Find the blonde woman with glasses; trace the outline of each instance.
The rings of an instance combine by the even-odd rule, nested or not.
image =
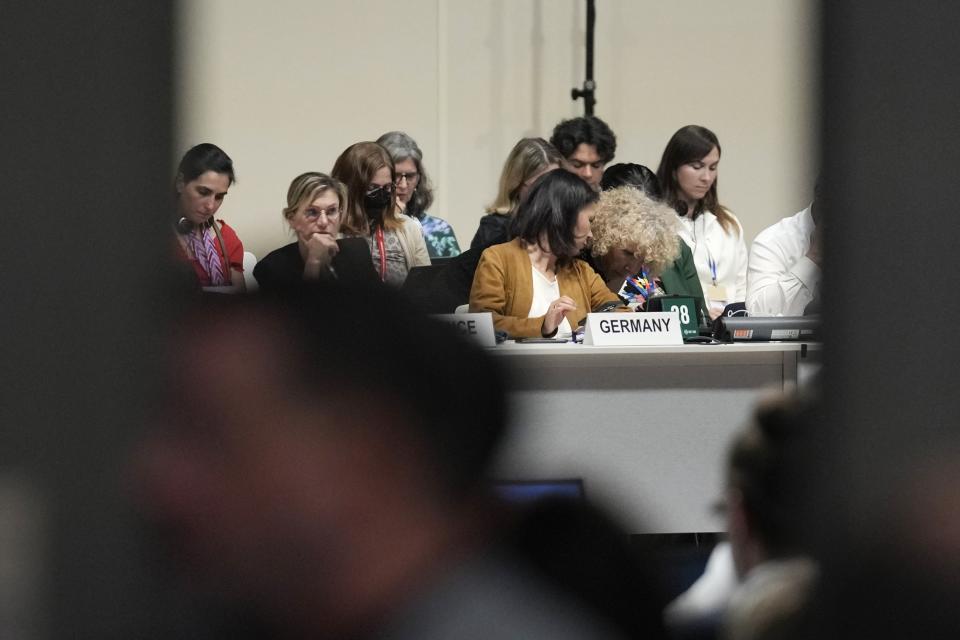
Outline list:
[[[378,283],[367,241],[362,238],[341,238],[339,232],[347,201],[346,188],[341,182],[322,173],[308,172],[295,178],[288,189],[287,202],[282,214],[297,240],[270,253],[255,266],[254,275],[261,289],[267,291],[293,287],[305,281],[334,280],[349,283]]]

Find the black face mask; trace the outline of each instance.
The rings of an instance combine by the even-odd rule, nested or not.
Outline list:
[[[369,217],[378,218],[382,217],[383,211],[391,202],[392,198],[392,191],[389,186],[384,186],[366,194],[364,197],[364,209]]]

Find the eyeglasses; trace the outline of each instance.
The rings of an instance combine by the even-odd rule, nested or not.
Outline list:
[[[398,187],[403,180],[407,180],[408,184],[417,181],[419,178],[419,172],[410,172],[408,173],[399,173],[395,174],[394,182]]]
[[[311,220],[319,218],[321,214],[325,215],[328,219],[334,219],[338,217],[340,213],[339,206],[332,206],[325,209],[321,209],[313,207],[307,208],[304,213],[305,217]]]
[[[384,191],[391,194],[395,186],[391,183],[383,185],[378,185],[372,184],[367,187],[366,195],[375,195],[379,191]]]

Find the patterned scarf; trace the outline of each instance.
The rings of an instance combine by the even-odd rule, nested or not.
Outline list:
[[[212,286],[223,286],[228,284],[224,272],[222,261],[216,250],[212,231],[207,227],[201,227],[202,238],[198,238],[196,233],[191,232],[187,236],[192,252],[203,269],[210,277]]]

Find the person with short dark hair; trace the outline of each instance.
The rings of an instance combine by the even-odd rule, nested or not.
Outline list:
[[[254,276],[263,291],[291,288],[305,281],[336,280],[346,283],[362,282],[371,283],[378,282],[367,243],[361,238],[340,238],[339,231],[347,200],[346,187],[339,181],[319,172],[308,172],[294,178],[287,191],[287,205],[283,210],[283,217],[296,237],[296,241],[273,251],[257,263],[254,269]]]
[[[606,165],[613,160],[616,149],[616,137],[608,125],[598,117],[587,116],[564,120],[555,126],[550,142],[566,159],[570,169],[586,181],[596,190],[600,190],[600,182]]]
[[[579,177],[564,171],[553,171],[539,180],[521,205],[513,224],[513,240],[484,250],[474,277],[470,298],[470,311],[475,312],[492,312],[495,328],[515,337],[551,337],[557,335],[569,337],[576,326],[590,311],[611,303],[621,306],[619,298],[609,290],[593,269],[576,257],[591,241],[590,218],[599,196]]]
[[[761,640],[792,637],[811,594],[817,575],[817,568],[803,543],[803,487],[799,481],[806,456],[810,453],[808,434],[818,418],[815,398],[791,395],[772,398],[760,404],[748,425],[733,437],[726,461],[726,485],[723,501],[728,542],[717,545],[708,563],[706,574],[687,592],[667,608],[665,618],[677,637],[684,637],[683,632],[706,626],[723,629],[722,637],[738,640]]]
[[[244,247],[235,231],[223,221],[214,218],[235,179],[232,159],[215,144],[201,143],[188,150],[180,161],[175,178],[176,214],[174,219],[180,253],[192,264],[199,285],[204,288],[213,288],[222,292],[244,292],[243,265]]]
[[[376,141],[388,151],[394,162],[395,178],[395,196],[398,213],[403,213],[420,221],[430,258],[453,257],[460,254],[460,248],[455,234],[451,226],[447,221],[427,213],[434,200],[433,185],[423,165],[423,154],[416,141],[404,132],[394,131],[383,134]]]
[[[381,280],[393,286],[401,286],[412,267],[430,265],[430,259],[420,224],[412,218],[396,211],[394,198],[396,175],[393,159],[384,147],[374,142],[359,142],[348,147],[337,159],[330,174],[347,186],[347,202],[340,230],[345,235],[365,238],[370,249],[373,265]]]
[[[754,422],[736,437],[729,453],[726,505],[728,533],[734,564],[741,583],[733,593],[724,621],[727,636],[734,640],[759,640],[788,637],[791,630],[795,631],[812,592],[817,575],[816,563],[808,556],[801,540],[802,525],[800,521],[802,489],[797,479],[805,445],[802,439],[815,415],[815,407],[808,398],[785,397],[761,405],[756,412]]]
[[[657,173],[664,202],[676,210],[681,219],[680,235],[691,250],[708,307],[710,318],[717,319],[727,304],[745,301],[746,293],[747,252],[741,225],[735,215],[720,203],[717,194],[717,179],[721,150],[717,137],[712,131],[701,126],[689,125],[680,129],[672,136],[663,153]]]
[[[658,201],[662,200],[662,192],[656,174],[646,166],[634,163],[618,163],[605,168],[601,181],[601,190],[607,190],[625,186],[629,186],[639,190],[652,199]]]

